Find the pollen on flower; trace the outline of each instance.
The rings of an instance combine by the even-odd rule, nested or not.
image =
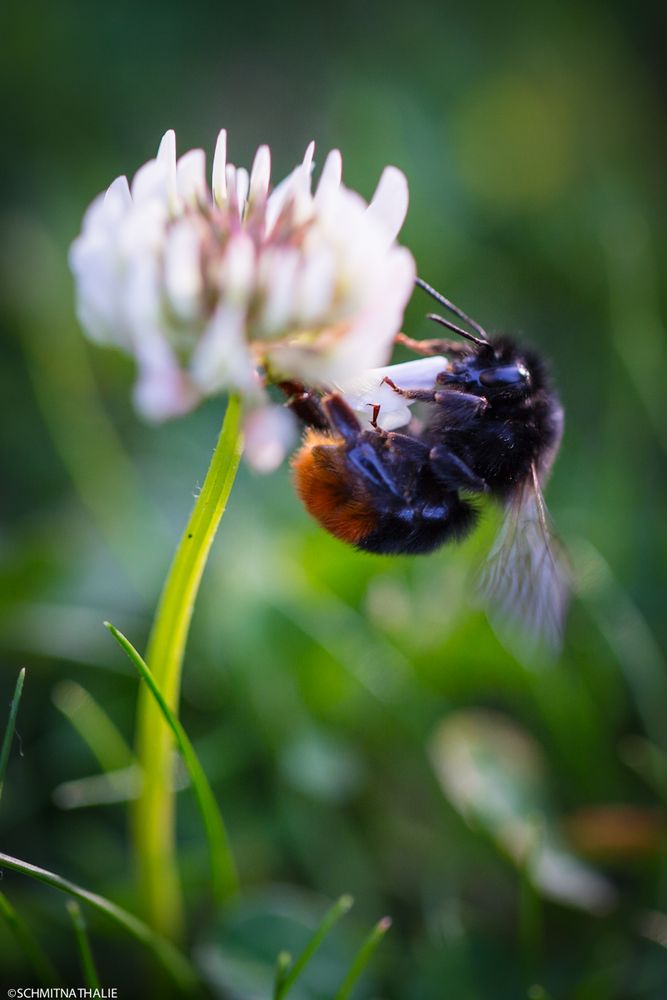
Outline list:
[[[270,148],[260,145],[250,172],[227,161],[227,136],[223,129],[216,144],[209,187],[203,150],[192,150],[177,159],[174,131],[164,135],[155,158],[139,168],[131,184],[122,176],[91,204],[69,256],[76,283],[77,312],[83,328],[94,340],[119,348],[134,357],[139,372],[133,399],[142,416],[157,422],[189,411],[205,397],[225,391],[241,392],[252,407],[267,405],[266,380],[294,379],[325,387],[388,361],[414,279],[414,262],[409,252],[394,242],[407,211],[408,195],[406,177],[394,167],[386,167],[370,204],[341,184],[342,166],[339,151],[329,153],[314,191],[311,177],[315,144],[288,176],[272,189]],[[264,419],[261,438],[265,465],[273,465],[279,450],[269,447]],[[284,422],[276,438],[286,438]]]

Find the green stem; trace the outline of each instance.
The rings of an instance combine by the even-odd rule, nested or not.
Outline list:
[[[212,542],[232,488],[242,450],[240,401],[235,397],[230,397],[222,429],[204,483],[176,552],[162,592],[148,646],[146,659],[156,683],[170,709],[177,713],[180,690],[181,669],[193,608]],[[183,927],[181,893],[175,855],[175,816],[171,769],[173,737],[149,688],[141,686],[137,714],[137,753],[143,776],[142,790],[133,810],[133,836],[145,913],[150,925],[169,937],[179,938]]]
[[[0,752],[0,796],[1,798],[4,785],[4,779],[9,757],[14,734],[16,721],[25,677],[25,668],[21,668],[17,680],[13,697],[10,707],[9,716]]]
[[[279,958],[274,995],[274,1000],[282,1000],[287,994],[335,924],[350,910],[353,904],[352,896],[344,895],[329,909],[302,953],[293,964],[287,964],[283,956],[282,963]]]
[[[66,906],[72,922],[81,964],[82,972],[86,988],[101,990],[101,984],[89,940],[85,921],[80,907],[75,900],[68,900]]]
[[[374,927],[360,948],[333,1000],[347,1000],[357,980],[368,963],[373,953],[391,926],[391,921],[390,917],[384,917]]]

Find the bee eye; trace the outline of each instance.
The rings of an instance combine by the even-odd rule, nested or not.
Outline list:
[[[497,387],[513,385],[518,385],[528,380],[528,371],[522,366],[500,366],[483,370],[479,376],[479,380],[482,385],[489,387]]]

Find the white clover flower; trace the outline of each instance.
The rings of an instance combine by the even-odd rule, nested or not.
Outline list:
[[[276,421],[277,433],[272,443],[268,429],[276,408],[268,406],[265,381],[296,380],[325,389],[388,361],[416,273],[410,252],[394,243],[407,211],[408,191],[405,176],[394,167],[386,167],[370,204],[341,184],[341,156],[336,150],[328,155],[315,191],[311,191],[312,143],[302,162],[287,178],[270,191],[270,151],[265,145],[258,149],[251,173],[226,163],[226,133],[221,131],[216,145],[210,189],[205,178],[205,152],[193,149],[177,160],[174,131],[163,137],[156,157],[138,170],[131,185],[121,176],[87,209],[81,233],[71,247],[70,264],[76,280],[77,314],[84,329],[96,341],[118,347],[135,358],[139,371],[134,400],[141,415],[155,422],[187,412],[208,396],[227,390],[241,393],[257,408],[249,428],[263,467],[272,466],[286,438],[284,418]]]

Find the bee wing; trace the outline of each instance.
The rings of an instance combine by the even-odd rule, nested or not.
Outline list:
[[[479,584],[482,600],[492,625],[502,639],[519,652],[530,655],[540,646],[554,656],[561,649],[563,628],[571,588],[569,564],[563,547],[555,535],[544,502],[536,469],[532,467],[532,474],[508,502],[504,521],[480,576]]]

